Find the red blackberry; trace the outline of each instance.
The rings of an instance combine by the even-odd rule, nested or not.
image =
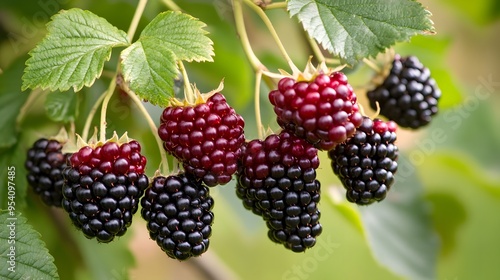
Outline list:
[[[429,70],[414,56],[403,57],[396,55],[392,63],[392,68],[382,84],[367,93],[370,105],[374,110],[378,101],[380,108],[380,114],[396,122],[399,126],[413,128],[415,129],[427,125],[438,111],[438,101],[441,96],[441,92],[431,74]]]
[[[63,189],[63,199],[62,206],[68,213],[74,225],[83,232],[86,237],[90,239],[95,237],[100,242],[106,243],[112,241],[114,237],[123,235],[132,222],[132,217],[137,211],[139,200],[148,185],[148,178],[144,173],[146,158],[140,154],[141,146],[136,140],[120,144],[111,140],[95,147],[85,146],[70,157],[70,167],[64,171],[65,182]]]
[[[386,123],[377,119],[373,121],[367,117],[364,117],[363,123],[357,130],[354,136],[344,143],[338,145],[328,153],[332,161],[331,163],[333,171],[340,179],[343,185],[347,190],[346,196],[348,201],[363,205],[367,205],[377,201],[383,200],[394,181],[394,175],[397,170],[398,147],[393,143],[396,141],[396,124],[392,121]]]
[[[211,234],[214,215],[211,211],[214,201],[210,196],[208,187],[203,184],[202,181],[189,174],[179,174],[181,175],[165,177],[161,176],[155,177],[151,185],[146,191],[145,195],[141,200],[141,215],[147,222],[147,226],[150,236],[168,256],[174,259],[185,260],[191,257],[196,257],[207,251],[209,244],[209,238]]]
[[[28,172],[26,177],[29,185],[31,186],[35,193],[39,195],[44,203],[49,206],[61,207],[62,197],[62,187],[64,182],[62,174],[63,170],[67,167],[66,159],[71,154],[63,154],[61,151],[63,144],[56,140],[50,140],[43,138],[36,141],[28,151],[25,166]]]
[[[316,170],[320,164],[317,154],[317,149],[303,139],[296,136],[287,131],[283,131],[278,135],[270,135],[264,140],[254,140],[248,143],[243,153],[241,162],[242,167],[238,173],[237,194],[243,201],[244,207],[263,217],[269,229],[269,236],[272,241],[278,243],[295,252],[301,252],[313,246],[322,230],[321,224],[319,223],[320,213],[317,206],[320,200],[320,183],[316,178]]]
[[[237,170],[237,161],[240,155],[240,149],[245,140],[244,135],[244,120],[227,104],[226,100],[222,94],[216,93],[207,99],[206,103],[199,104],[195,106],[177,106],[167,107],[163,112],[158,132],[160,137],[164,142],[164,148],[175,156],[183,165],[186,171],[203,180],[208,186],[223,185],[230,181],[232,176]]]
[[[277,121],[280,126],[294,133],[298,136],[305,139],[319,149],[324,150],[330,150],[337,144],[342,142],[354,134],[356,128],[361,124],[362,116],[358,111],[357,98],[345,75],[340,72],[335,72],[330,75],[322,74],[317,75],[312,81],[297,81],[289,77],[282,78],[278,84],[278,89],[274,90],[269,93],[269,99],[277,116]]]

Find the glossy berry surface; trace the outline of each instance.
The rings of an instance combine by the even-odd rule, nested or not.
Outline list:
[[[392,63],[392,67],[389,74],[385,79],[383,83],[373,90],[367,93],[370,105],[373,109],[377,108],[377,101],[380,107],[380,114],[395,122],[402,127],[407,127],[415,129],[427,125],[431,121],[433,116],[438,113],[438,102],[441,96],[441,92],[435,81],[431,76],[430,70],[427,68],[414,56],[403,57],[396,55]]]
[[[245,146],[241,161],[241,168],[238,173],[237,194],[246,208],[263,217],[269,230],[268,235],[272,241],[278,243],[295,252],[301,252],[315,245],[317,236],[321,233],[322,228],[319,222],[320,214],[318,207],[320,199],[320,183],[316,178],[316,170],[320,164],[317,154],[318,150],[309,143],[287,131],[283,131],[278,135],[270,135],[264,140],[253,140]]]
[[[297,136],[305,139],[319,149],[324,150],[331,150],[335,145],[344,141],[355,133],[355,129],[362,123],[362,116],[358,111],[357,98],[345,75],[340,72],[335,72],[330,75],[320,74],[311,82],[298,82],[291,78],[287,77],[281,79],[278,84],[278,89],[274,90],[269,93],[269,99],[277,116],[277,121],[280,126],[292,132]]]
[[[181,174],[179,175],[166,177],[162,176],[155,177],[150,187],[146,191],[145,195],[141,200],[141,215],[147,222],[147,226],[151,239],[155,240],[162,250],[171,258],[180,260],[184,260],[198,256],[207,251],[209,244],[209,240],[212,230],[211,226],[213,222],[214,215],[211,211],[214,201],[210,196],[208,187],[198,179],[189,174]]]
[[[204,103],[195,106],[177,107],[167,107],[163,112],[158,132],[160,137],[164,142],[164,149],[173,155],[183,164],[185,171],[201,179],[209,186],[222,185],[227,183],[231,180],[231,176],[237,171],[237,162],[241,152],[241,147],[245,140],[244,133],[244,120],[228,104],[222,94],[216,93]]]
[[[26,176],[28,183],[37,195],[39,195],[44,203],[49,206],[61,207],[62,199],[62,188],[64,181],[62,174],[63,170],[67,167],[67,157],[71,154],[63,154],[61,151],[63,145],[59,141],[42,138],[36,141],[28,151],[25,166],[28,172]]]
[[[106,243],[111,241],[117,236],[123,235],[132,222],[132,217],[137,211],[140,198],[149,184],[148,178],[144,173],[146,158],[140,154],[141,146],[136,140],[127,143],[119,144],[115,142],[108,142],[101,146],[96,147],[84,146],[70,157],[70,167],[64,171],[65,184],[63,188],[63,207],[68,213],[74,225],[83,232],[88,239],[95,238],[100,242]]]
[[[346,196],[348,201],[361,205],[367,205],[377,201],[381,201],[386,197],[387,193],[394,182],[394,176],[397,170],[398,147],[395,145],[396,137],[396,124],[391,121],[387,123],[377,119],[374,120],[364,117],[363,123],[357,130],[355,135],[347,141],[339,145],[328,153],[331,160],[331,165],[334,172],[340,179],[343,185],[347,191]]]

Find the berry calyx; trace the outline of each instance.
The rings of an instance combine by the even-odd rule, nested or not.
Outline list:
[[[364,117],[362,125],[356,131],[355,135],[344,143],[338,145],[332,150],[328,154],[331,160],[331,165],[334,172],[339,178],[345,189],[347,190],[346,195],[348,201],[361,205],[367,205],[384,199],[387,193],[394,182],[394,176],[397,170],[398,147],[395,145],[396,137],[396,126],[394,122],[390,121],[386,123],[378,119],[372,121],[369,117]]]
[[[380,114],[396,122],[399,126],[416,129],[426,125],[431,121],[433,116],[438,113],[438,102],[441,96],[441,92],[435,81],[431,76],[430,70],[423,65],[416,56],[401,57],[400,55],[396,55],[392,63],[392,67],[389,74],[385,78],[383,82],[373,90],[366,92],[372,108],[376,110],[378,102],[380,109]]]
[[[237,162],[241,152],[241,147],[245,140],[244,133],[244,120],[233,108],[228,105],[224,96],[217,92],[209,97],[206,101],[195,105],[179,106],[175,105],[166,108],[163,112],[158,130],[158,134],[163,141],[165,150],[173,155],[183,164],[185,171],[203,180],[206,185],[211,186],[226,184],[231,180],[231,176],[237,171]]]
[[[101,142],[85,144],[69,158],[69,167],[64,172],[65,183],[63,187],[63,197],[62,206],[68,213],[74,225],[83,232],[88,239],[94,238],[103,243],[111,242],[117,236],[123,236],[132,222],[132,216],[137,212],[139,200],[148,185],[148,178],[144,173],[145,166],[147,161],[145,157],[141,155],[141,146],[137,141],[128,139],[126,134],[119,140],[115,133],[113,138],[103,143]]]
[[[211,224],[212,226],[214,216],[212,210],[214,201],[209,193],[209,188],[200,180],[189,174],[180,174],[173,176],[156,176],[151,183],[150,187],[146,191],[145,195],[141,200],[141,215],[147,222],[147,226],[151,239],[155,240],[160,248],[171,258],[181,260],[185,260],[190,258],[199,256],[208,250],[209,244],[209,238],[212,231]]]
[[[241,167],[238,173],[237,194],[246,208],[263,217],[269,229],[268,237],[274,242],[278,243],[295,252],[301,252],[313,246],[322,230],[321,224],[319,223],[320,213],[317,206],[320,200],[320,183],[316,178],[316,170],[320,164],[316,149],[311,144],[287,131],[282,131],[279,135],[271,134],[264,140],[252,140],[245,146],[241,161]]]
[[[358,111],[357,98],[345,75],[340,72],[334,72],[330,74],[319,73],[309,81],[297,80],[291,77],[284,77],[279,81],[277,89],[269,92],[269,99],[277,116],[277,122],[283,128],[306,140],[317,148],[323,150],[330,150],[338,144],[344,141],[354,134],[356,128],[361,124],[362,116]]]
[[[61,207],[62,199],[62,188],[64,181],[62,174],[63,170],[67,167],[67,159],[71,154],[61,152],[63,145],[64,144],[54,139],[39,138],[28,151],[25,166],[28,172],[26,176],[28,183],[37,195],[39,195],[43,202],[49,206]]]

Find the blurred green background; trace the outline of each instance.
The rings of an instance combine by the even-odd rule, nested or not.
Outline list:
[[[500,165],[500,2],[493,0],[468,1],[464,0],[420,1],[432,12],[437,36],[416,36],[409,42],[398,44],[395,50],[406,55],[416,55],[430,70],[443,92],[439,114],[429,126],[419,132],[399,129],[398,143],[402,153],[395,185],[383,203],[362,208],[348,204],[344,198],[343,189],[331,170],[326,154],[321,154],[322,164],[317,172],[323,188],[321,205],[323,232],[314,248],[302,254],[295,254],[268,240],[266,227],[260,218],[245,210],[234,194],[234,182],[211,190],[215,200],[215,219],[209,252],[202,257],[182,263],[168,258],[148,236],[144,221],[137,214],[129,234],[110,244],[98,244],[93,240],[86,240],[69,222],[64,212],[44,207],[22,181],[18,183],[19,208],[42,237],[55,260],[61,279],[375,279],[500,279]],[[29,93],[20,91],[21,77],[28,51],[44,36],[46,22],[57,10],[75,7],[89,10],[126,31],[138,2],[131,0],[51,0],[29,1],[1,0],[0,5],[0,85],[0,110],[18,110]],[[246,135],[249,140],[256,137],[253,103],[254,74],[244,55],[232,24],[231,7],[225,0],[189,0],[176,2],[184,10],[207,24],[216,54],[214,63],[186,64],[192,82],[205,92],[216,88],[223,77],[225,82],[224,92],[230,104],[246,119]],[[130,136],[140,141],[148,158],[148,175],[152,176],[160,161],[158,150],[150,131],[133,103],[123,95],[115,94],[109,106],[108,132],[129,132]],[[61,125],[48,118],[43,106],[44,97],[40,97],[21,123],[22,130],[9,147],[0,147],[0,166],[14,165],[19,167],[17,176],[21,177],[25,151],[37,138],[56,134]],[[273,10],[268,13],[292,58],[299,68],[303,68],[311,52],[299,24],[282,10]],[[261,21],[247,10],[247,26],[250,38],[257,54],[270,69],[287,68]],[[90,107],[107,86],[109,79],[104,76],[91,88],[86,88],[77,94],[80,116],[76,121],[77,133],[81,130]],[[362,64],[346,71],[362,104],[366,104],[363,91],[373,72]],[[160,12],[168,8],[160,1],[150,0],[140,23],[141,29]],[[277,129],[272,110],[267,101],[267,88],[261,87],[263,123]],[[157,123],[162,109],[146,104],[151,115]],[[118,51],[113,51],[113,57],[106,67],[111,72],[116,64]],[[7,138],[16,131],[1,131]],[[0,125],[8,121],[1,115]]]

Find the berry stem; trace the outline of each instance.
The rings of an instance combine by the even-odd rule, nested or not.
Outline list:
[[[233,0],[233,6],[236,29],[239,36],[245,53],[256,73],[260,70],[267,70],[267,68],[265,67],[254,53],[248,38],[248,35],[246,31],[244,21],[242,8],[241,3],[242,0]]]
[[[130,43],[132,41],[135,33],[141,17],[143,13],[148,0],[139,0],[139,2],[134,14],[134,15],[127,33],[127,37]]]
[[[179,69],[183,77],[184,83],[184,94],[186,101],[190,103],[190,104],[194,104],[196,99],[196,98],[190,84],[189,77],[184,66],[184,65],[181,60],[179,60],[177,61]]]
[[[99,106],[101,105],[104,99],[106,91],[102,93],[93,105],[89,113],[85,122],[84,127],[82,131],[82,139],[87,142],[87,138],[89,133],[91,123]]]
[[[111,81],[109,86],[107,90],[103,96],[104,96],[104,98],[102,104],[101,110],[100,129],[99,127],[100,134],[99,141],[103,142],[103,144],[106,140],[106,125],[107,127],[106,118],[107,108],[112,95],[113,95],[116,85],[116,74]]]
[[[295,66],[295,65],[289,56],[280,39],[272,23],[263,10],[253,2],[250,0],[242,0],[253,10],[257,13],[264,23],[268,29],[271,34],[272,37],[276,43],[283,57],[287,62],[293,73],[297,73],[301,71]]]
[[[162,0],[162,3],[168,8],[173,11],[181,11],[181,8],[171,0]]]
[[[261,6],[261,8],[265,10],[278,9],[286,9],[287,7],[287,3],[285,2],[279,2],[275,3],[272,3]]]
[[[258,137],[259,139],[263,139],[263,128],[261,116],[260,105],[260,88],[262,77],[262,71],[258,71],[256,74],[254,98],[254,102],[255,112],[256,121]]]
[[[29,109],[42,94],[47,93],[49,92],[47,91],[43,91],[40,89],[36,89],[32,91],[31,92],[22,106],[16,118],[16,126],[19,127]]]
[[[163,148],[162,140],[160,138],[158,134],[158,129],[150,115],[142,102],[135,93],[127,89],[128,90],[124,90],[134,102],[147,121],[151,131],[157,143],[160,152],[161,160],[161,172],[164,174],[168,174],[169,166],[166,152]]]
[[[366,58],[363,58],[363,62],[372,69],[378,73],[381,73],[382,71],[382,69],[375,64],[375,63],[370,60]]]
[[[110,99],[113,94],[116,87],[116,82],[118,73],[120,72],[120,68],[121,62],[118,62],[117,68],[115,73],[105,94],[105,96],[102,105],[101,111],[100,130],[100,141],[105,143],[106,139],[106,117],[107,107]],[[148,0],[139,0],[139,2],[128,30],[127,33],[127,38],[129,42],[132,42],[135,33],[141,17],[143,13]]]

